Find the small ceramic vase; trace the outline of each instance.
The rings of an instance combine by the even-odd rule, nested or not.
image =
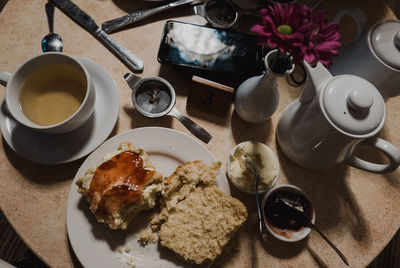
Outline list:
[[[271,51],[266,55],[264,60],[266,71],[263,75],[251,77],[244,81],[236,90],[234,103],[235,109],[238,114],[242,119],[251,123],[261,123],[269,119],[274,114],[279,102],[279,93],[277,89],[277,77],[283,77],[289,75],[293,70],[295,66],[287,56],[283,60],[278,57],[280,54],[277,49]],[[284,61],[284,69],[278,72],[276,67],[281,66]]]

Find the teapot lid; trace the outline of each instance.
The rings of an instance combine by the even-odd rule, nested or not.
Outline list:
[[[369,38],[370,45],[373,51],[379,59],[383,61],[384,63],[397,70],[400,70],[400,21],[394,20],[384,20],[379,22],[372,27],[370,31]]]
[[[357,76],[349,75],[339,75],[330,80],[321,93],[320,98],[320,102],[321,108],[326,118],[338,129],[347,134],[359,136],[372,135],[377,133],[383,126],[385,119],[385,104],[383,99],[378,90],[371,83],[364,79]]]

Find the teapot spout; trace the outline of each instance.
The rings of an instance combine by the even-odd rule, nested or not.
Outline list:
[[[318,62],[318,64],[314,68],[304,61],[304,65],[308,75],[306,83],[300,97],[300,102],[305,104],[311,102],[317,94],[319,90],[321,90],[327,81],[328,81],[333,77],[330,73],[322,64]]]
[[[304,65],[306,69],[310,79],[315,88],[316,93],[317,92],[323,88],[325,84],[326,83],[331,80],[333,76],[331,74],[319,61],[316,66],[315,68],[311,67],[308,63],[304,62]]]

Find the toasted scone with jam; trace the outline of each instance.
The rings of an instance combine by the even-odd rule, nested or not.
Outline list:
[[[87,170],[84,176],[77,180],[76,185],[79,187],[78,192],[85,196],[90,204],[90,209],[95,216],[97,221],[105,224],[112,229],[127,229],[128,224],[132,221],[138,212],[154,208],[158,194],[163,189],[163,176],[157,172],[154,166],[149,160],[148,156],[144,150],[133,146],[130,142],[122,142],[115,152],[105,155],[97,167]]]

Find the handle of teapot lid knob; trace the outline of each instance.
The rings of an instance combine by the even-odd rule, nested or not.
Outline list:
[[[363,141],[356,146],[358,147],[362,146],[369,147],[373,147],[379,150],[385,154],[390,162],[389,164],[381,164],[373,163],[352,155],[344,161],[347,163],[347,164],[356,168],[375,173],[379,174],[383,174],[392,172],[397,169],[400,164],[400,153],[398,149],[392,144],[385,140],[376,137],[372,137]]]

